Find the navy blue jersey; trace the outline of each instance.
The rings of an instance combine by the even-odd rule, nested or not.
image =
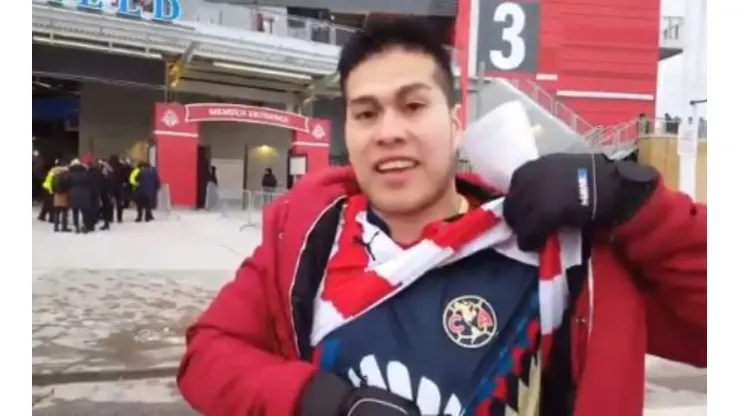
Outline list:
[[[540,344],[538,286],[538,269],[506,257],[491,249],[480,252],[444,267],[432,270],[406,290],[325,337],[318,346],[315,354],[322,369],[345,378],[356,386],[364,384],[386,389],[417,402],[423,415],[448,415],[471,414],[482,410],[493,416],[534,415],[539,404],[539,373],[538,356]]]

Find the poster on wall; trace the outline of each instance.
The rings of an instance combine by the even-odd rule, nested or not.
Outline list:
[[[289,163],[289,175],[292,177],[305,175],[307,171],[307,166],[306,159],[307,159],[305,155],[298,155],[296,156],[290,156]]]
[[[308,169],[307,162],[307,155],[293,155],[289,157],[288,170],[288,175],[287,188],[290,189],[294,186],[297,181],[306,174]]]

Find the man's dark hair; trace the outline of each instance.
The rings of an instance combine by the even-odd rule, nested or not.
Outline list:
[[[342,49],[338,64],[338,70],[342,94],[346,97],[346,84],[349,73],[360,64],[374,55],[385,51],[390,48],[399,47],[407,50],[426,54],[433,58],[438,67],[438,81],[449,103],[453,103],[453,76],[451,66],[451,58],[438,31],[426,20],[416,17],[402,17],[370,23],[364,30],[356,31]]]

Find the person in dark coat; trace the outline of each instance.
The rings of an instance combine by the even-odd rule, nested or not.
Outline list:
[[[96,224],[99,219],[103,220],[104,224],[101,230],[105,230],[109,229],[110,217],[108,211],[112,209],[109,195],[110,189],[106,175],[104,165],[97,161],[89,167],[88,172],[91,196],[91,205],[86,220],[86,227],[89,229],[94,229]]]
[[[262,179],[261,183],[263,191],[263,203],[266,204],[272,201],[273,196],[278,183],[277,179],[273,173],[271,168],[266,168],[264,173]]]
[[[101,204],[101,196],[104,180],[105,180],[102,173],[95,163],[87,164],[88,168],[87,173],[90,192],[90,204],[88,210],[83,213],[83,219],[85,226],[88,230],[94,230],[98,221]]]
[[[94,231],[90,226],[89,217],[86,222],[86,215],[89,215],[91,207],[91,201],[90,180],[87,169],[78,159],[74,159],[70,165],[67,173],[69,184],[69,205],[72,211],[72,218],[74,227],[76,233]]]
[[[131,173],[131,166],[120,159],[119,155],[111,155],[108,162],[109,165],[112,170],[109,180],[111,187],[111,194],[113,205],[115,209],[115,216],[118,223],[123,222],[123,214],[124,210],[128,205],[131,193],[131,187],[129,183],[129,177]]]
[[[136,197],[137,211],[136,222],[141,222],[143,217],[144,221],[148,222],[154,220],[152,210],[155,206],[160,185],[158,173],[148,162],[143,162],[132,172],[130,181],[133,186]]]
[[[113,194],[117,184],[115,175],[109,164],[106,161],[102,160],[97,164],[102,174],[104,179],[102,183],[100,198],[101,208],[101,214],[100,218],[103,220],[104,224],[101,230],[108,230],[113,220],[114,211],[113,198]]]

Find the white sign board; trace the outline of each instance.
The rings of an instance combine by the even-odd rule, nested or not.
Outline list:
[[[307,170],[306,161],[306,155],[299,155],[297,156],[291,156],[289,160],[289,174],[294,176],[301,175],[305,175]]]

